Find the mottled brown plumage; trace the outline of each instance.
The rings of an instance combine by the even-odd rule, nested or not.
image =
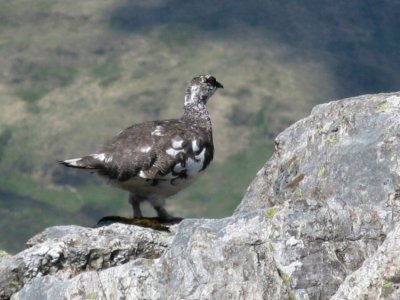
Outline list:
[[[153,206],[161,219],[170,220],[171,218],[164,208],[165,198],[171,196],[187,186],[207,167],[212,160],[214,151],[212,135],[212,129],[210,117],[206,107],[207,102],[217,89],[223,87],[212,75],[201,75],[192,79],[186,91],[185,96],[184,112],[181,118],[161,121],[154,121],[137,124],[127,128],[105,143],[98,153],[79,158],[67,160],[60,162],[69,167],[88,170],[96,173],[106,180],[111,184],[130,192],[129,200],[132,205],[135,217],[141,217],[140,202],[149,201]]]

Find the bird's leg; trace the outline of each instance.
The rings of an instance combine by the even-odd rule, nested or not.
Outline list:
[[[132,205],[134,218],[142,218],[142,213],[140,207],[140,200],[135,198],[135,197],[132,192],[131,194],[130,192],[129,197],[129,203]]]
[[[160,220],[161,220],[165,221],[170,219],[171,217],[163,206],[154,206],[154,210],[155,209]]]
[[[97,226],[104,226],[113,223],[120,223],[140,226],[150,228],[161,231],[169,231],[169,228],[162,223],[166,223],[173,224],[178,223],[183,219],[171,217],[167,212],[163,206],[164,200],[152,202],[152,204],[156,211],[157,211],[158,217],[152,217],[148,218],[143,216],[140,207],[140,203],[147,199],[136,197],[133,193],[129,193],[129,203],[132,205],[134,216],[133,218],[129,218],[112,216],[107,216],[98,221]]]
[[[148,199],[151,204],[156,211],[157,212],[158,220],[161,222],[169,223],[175,221],[175,217],[174,219],[171,215],[170,216],[164,207],[165,205],[165,200],[164,198],[160,198],[156,197],[154,198]]]

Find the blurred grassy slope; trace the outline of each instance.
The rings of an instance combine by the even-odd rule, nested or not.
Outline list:
[[[79,223],[83,225],[92,225],[96,223],[93,218],[74,213],[70,213],[62,209],[58,209],[51,205],[38,201],[33,198],[26,197],[0,189],[0,203],[1,233],[1,239],[2,249],[7,249],[11,251],[15,251],[21,248],[21,243],[26,241],[32,236],[32,232],[38,232],[43,229],[43,226],[50,226],[56,224],[62,225],[64,224]],[[18,209],[18,214],[14,213]],[[45,212],[45,218],[43,216]]]
[[[87,0],[79,1],[43,0],[11,0],[0,2],[0,187],[0,208],[4,211],[0,225],[0,247],[15,252],[27,237],[49,225],[67,223],[90,224],[106,214],[121,214],[129,216],[130,210],[125,193],[102,184],[90,175],[64,169],[56,164],[56,160],[91,153],[109,136],[131,124],[151,119],[180,116],[186,82],[199,73],[213,73],[226,88],[218,92],[210,102],[209,109],[212,115],[216,148],[215,162],[196,184],[168,201],[169,209],[177,215],[217,217],[229,215],[238,203],[245,189],[272,151],[272,138],[289,124],[306,115],[313,105],[335,98],[370,92],[395,90],[399,88],[400,76],[397,71],[400,42],[398,8],[395,2],[383,4],[372,1],[337,1],[333,3],[310,1],[287,2],[277,1],[207,1],[190,2],[181,0],[123,1]],[[32,226],[27,226],[21,220],[31,220]],[[26,218],[30,211],[36,217]],[[9,234],[11,226],[14,234]]]

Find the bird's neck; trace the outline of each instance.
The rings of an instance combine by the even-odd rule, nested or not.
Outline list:
[[[196,124],[196,125],[204,128],[208,131],[211,132],[212,129],[211,125],[211,121],[209,113],[206,108],[206,105],[200,102],[196,103],[193,103],[185,104],[184,108],[184,112],[182,118],[185,121]]]
[[[196,85],[194,85],[187,88],[184,101],[185,107],[189,105],[205,105],[210,97],[212,96],[213,92],[212,90],[205,90]]]

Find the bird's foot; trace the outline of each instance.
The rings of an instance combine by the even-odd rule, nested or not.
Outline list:
[[[184,219],[179,217],[165,216],[161,216],[157,217],[158,220],[161,224],[172,225],[180,223],[180,222]]]
[[[172,225],[180,223],[183,219],[184,218],[175,217],[171,216],[166,210],[163,206],[154,206],[155,211],[156,210],[158,217],[159,222],[163,224],[167,224]]]
[[[101,218],[98,222],[96,226],[98,227],[105,226],[115,223],[121,223],[130,225],[134,225],[142,227],[149,228],[160,231],[165,231],[169,232],[169,228],[163,224],[167,224],[169,225],[173,224],[177,224],[175,223],[169,222],[165,222],[161,221],[159,217],[147,218],[149,217],[140,217],[128,218],[117,216],[108,216]]]

